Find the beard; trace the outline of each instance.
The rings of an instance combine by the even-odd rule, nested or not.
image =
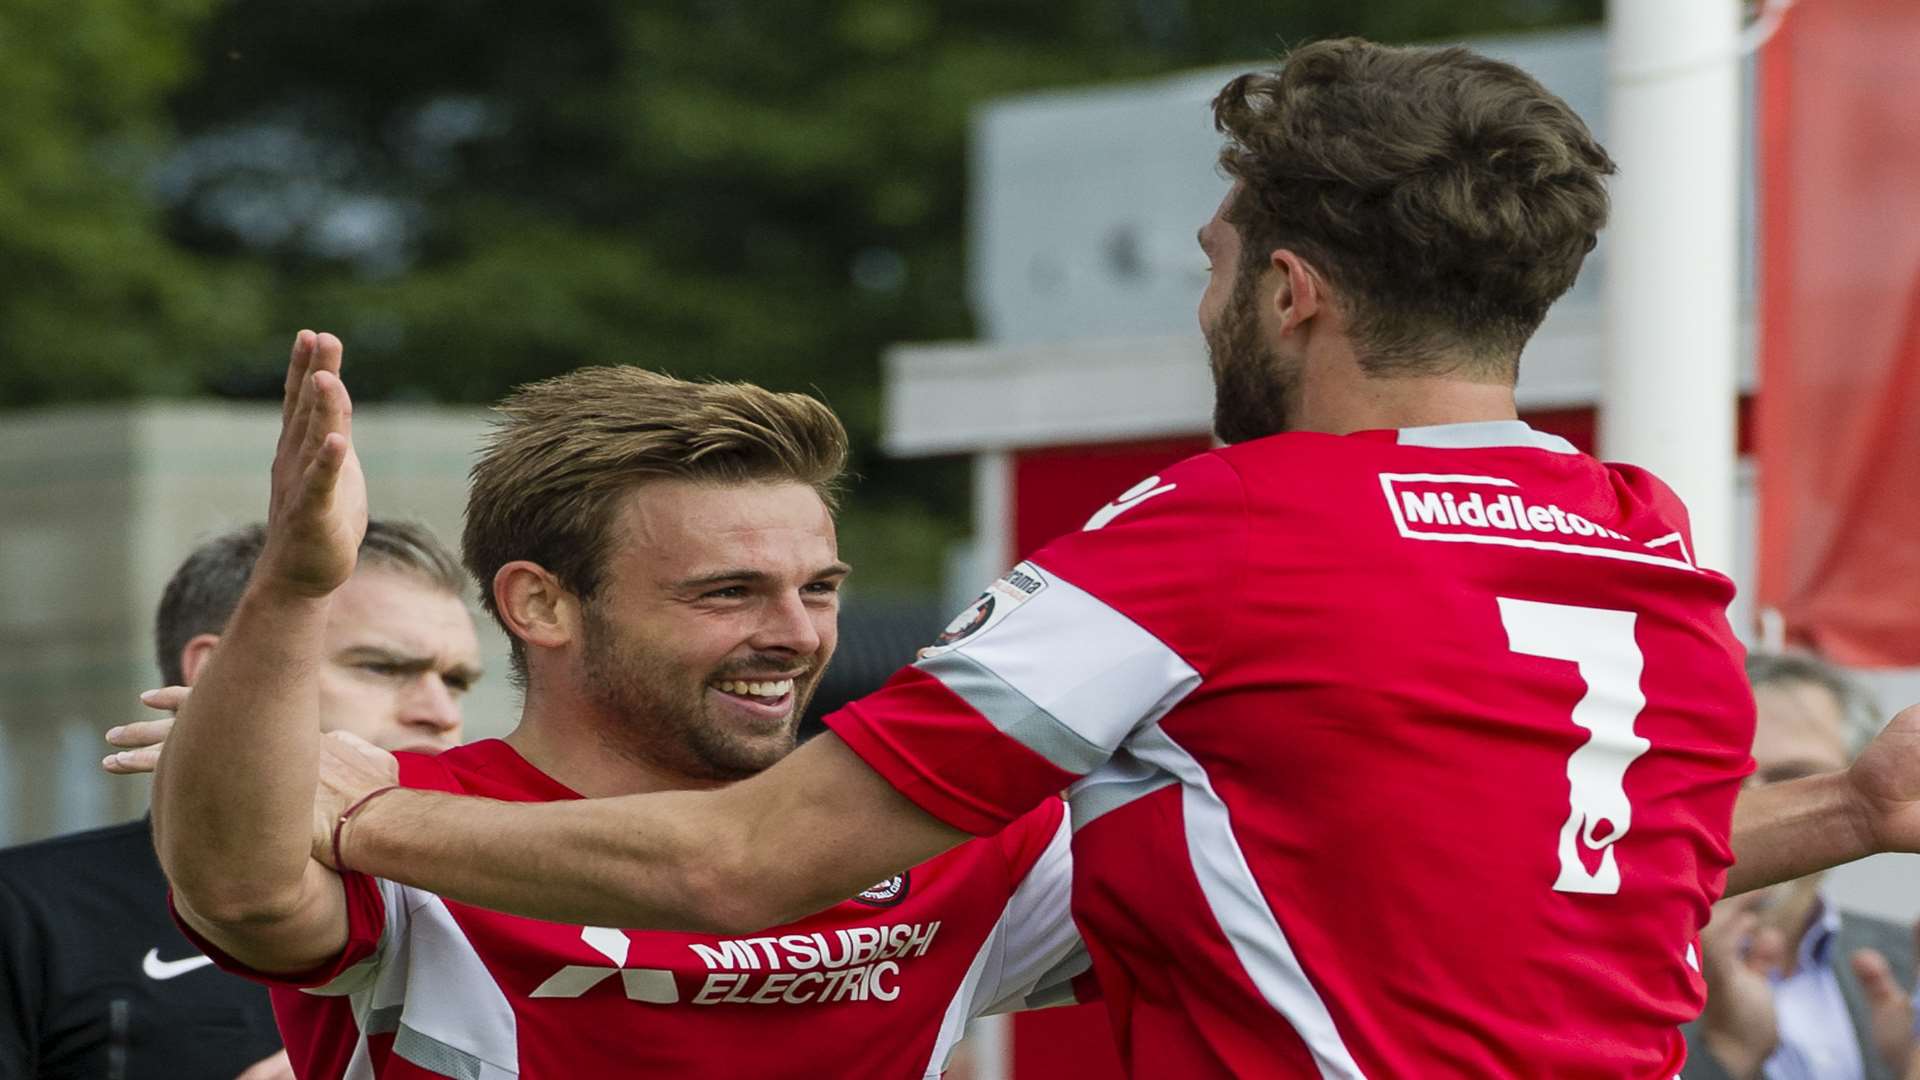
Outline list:
[[[742,731],[723,723],[710,711],[706,693],[708,682],[753,672],[795,667],[792,657],[754,655],[731,662],[712,672],[693,672],[609,622],[592,603],[585,605],[583,635],[583,685],[586,696],[617,722],[602,728],[602,744],[612,753],[692,779],[734,781],[757,774],[786,756],[797,746],[797,730],[825,665],[814,662],[794,682],[792,710],[776,730]]]
[[[1215,387],[1214,430],[1218,439],[1229,445],[1290,431],[1299,393],[1299,371],[1285,364],[1261,338],[1256,299],[1262,275],[1242,268],[1226,307],[1212,324],[1202,328]]]

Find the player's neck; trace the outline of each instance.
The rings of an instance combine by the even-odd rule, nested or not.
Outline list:
[[[1454,377],[1374,377],[1349,368],[1316,378],[1311,368],[1302,380],[1293,429],[1335,434],[1447,424],[1516,419],[1518,414],[1512,385],[1470,381]]]
[[[609,736],[633,722],[609,715],[596,703],[576,695],[542,690],[536,683],[528,687],[520,725],[503,739],[531,765],[581,795],[592,798],[717,787],[725,782],[692,778],[648,760]]]

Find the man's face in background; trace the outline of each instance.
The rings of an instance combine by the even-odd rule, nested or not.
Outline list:
[[[1797,678],[1761,683],[1754,688],[1757,715],[1753,754],[1756,769],[1749,783],[1756,786],[1782,782],[1846,768],[1852,759],[1851,735],[1844,705],[1829,688]],[[1814,902],[1822,875],[1817,874],[1771,887],[1760,916],[1764,923],[1776,924],[1789,941],[1797,941]]]
[[[322,731],[346,730],[385,749],[437,752],[459,743],[462,727],[461,699],[480,675],[479,647],[471,617],[461,598],[417,574],[378,565],[361,567],[332,597],[325,637],[325,657],[320,680],[320,714]]]

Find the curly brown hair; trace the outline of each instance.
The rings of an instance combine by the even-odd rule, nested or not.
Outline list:
[[[1313,43],[1291,51],[1275,71],[1245,74],[1229,82],[1213,102],[1216,127],[1227,137],[1220,164],[1239,187],[1224,216],[1242,235],[1241,273],[1263,273],[1274,249],[1291,248],[1327,276],[1352,326],[1362,368],[1374,374],[1434,374],[1437,352],[1462,375],[1514,378],[1521,349],[1554,301],[1570,287],[1608,214],[1605,179],[1616,167],[1576,113],[1523,70],[1461,48],[1389,47],[1351,38]]]
[[[522,558],[540,564],[583,601],[593,599],[614,541],[613,522],[621,497],[648,480],[669,477],[728,485],[767,480],[806,483],[832,508],[849,449],[845,427],[824,403],[803,394],[773,392],[748,383],[692,382],[630,366],[587,367],[517,388],[495,408],[499,417],[471,473],[462,555],[478,585],[484,607],[508,631],[515,684],[526,678],[524,647],[502,621],[491,583],[502,565]]]

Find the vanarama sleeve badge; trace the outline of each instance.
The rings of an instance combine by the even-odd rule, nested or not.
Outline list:
[[[1047,581],[1042,571],[1031,562],[1021,562],[989,586],[972,604],[953,619],[931,645],[920,652],[920,659],[941,655],[990,630],[1018,608],[1047,587]]]

